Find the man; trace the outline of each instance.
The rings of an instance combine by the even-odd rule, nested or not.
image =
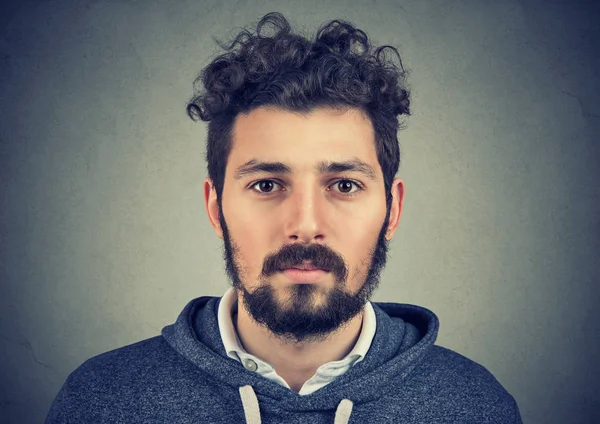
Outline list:
[[[205,91],[194,98],[188,107],[190,117],[210,121],[207,148],[208,176],[203,187],[209,220],[224,244],[225,268],[234,285],[221,297],[203,297],[190,301],[174,324],[164,328],[162,335],[91,358],[70,375],[55,401],[45,422],[292,423],[521,423],[516,401],[485,368],[450,350],[434,345],[439,321],[432,311],[413,305],[369,302],[386,260],[388,245],[397,228],[403,207],[404,183],[395,176],[399,165],[398,116],[409,114],[409,98],[403,70],[383,60],[383,48],[372,51],[365,33],[342,21],[333,21],[319,29],[313,43],[293,33],[283,15],[272,12],[259,21],[256,35],[245,30],[201,73]],[[267,23],[278,30],[269,38],[261,33]]]

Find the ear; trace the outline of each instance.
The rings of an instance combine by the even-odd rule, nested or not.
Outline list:
[[[204,184],[204,191],[205,205],[207,212],[208,217],[210,222],[216,233],[219,238],[223,239],[223,234],[219,219],[219,208],[217,195],[215,186],[210,178],[206,178]]]
[[[392,238],[398,226],[402,211],[403,207],[404,193],[404,184],[402,180],[398,178],[395,178],[392,183],[391,191],[393,199],[392,200],[389,221],[387,230],[386,234],[386,238],[389,242]]]

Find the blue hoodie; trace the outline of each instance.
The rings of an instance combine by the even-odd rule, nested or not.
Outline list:
[[[248,370],[239,362],[227,356],[220,336],[217,313],[221,297],[200,297],[188,303],[175,323],[164,328],[161,335],[102,354],[88,360],[70,374],[53,403],[45,424],[60,423],[297,423],[522,423],[517,403],[486,368],[449,349],[434,344],[439,328],[438,318],[433,312],[418,306],[395,303],[371,302],[376,315],[376,333],[366,357],[332,382],[310,394],[302,396],[286,387]]]

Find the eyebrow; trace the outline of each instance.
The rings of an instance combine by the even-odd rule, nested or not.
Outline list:
[[[373,181],[377,180],[376,173],[372,166],[356,157],[354,157],[348,160],[339,162],[327,161],[321,161],[316,164],[315,169],[321,174],[336,173],[348,171],[364,173],[363,174]],[[294,173],[291,167],[282,162],[269,162],[252,159],[237,168],[234,175],[234,180],[239,180],[247,176],[263,172],[265,173],[293,175]]]

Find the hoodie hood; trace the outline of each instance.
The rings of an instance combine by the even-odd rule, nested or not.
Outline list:
[[[439,324],[437,316],[431,310],[415,305],[385,302],[371,302],[376,316],[376,332],[369,350],[365,358],[332,382],[311,394],[301,396],[288,388],[245,369],[242,364],[228,357],[220,337],[217,312],[221,298],[204,296],[190,301],[183,310],[175,323],[164,328],[162,334],[170,346],[200,369],[211,376],[217,384],[230,386],[239,392],[248,422],[260,423],[259,404],[262,411],[271,408],[282,409],[290,413],[320,410],[336,410],[336,423],[346,423],[354,405],[371,402],[380,398],[389,391],[388,386],[398,384],[424,359],[436,340]]]
[[[514,399],[485,367],[449,349],[434,344],[438,330],[438,319],[431,311],[414,305],[371,302],[375,316],[375,333],[368,350],[362,360],[308,394],[301,395],[279,382],[247,369],[238,361],[227,356],[218,327],[218,307],[222,298],[200,297],[188,303],[174,324],[164,328],[161,336],[152,337],[90,358],[71,373],[52,404],[46,420],[47,424],[71,422],[115,424],[161,422],[177,424],[209,423],[308,423],[314,424],[383,423],[491,423],[522,424],[519,409]]]

